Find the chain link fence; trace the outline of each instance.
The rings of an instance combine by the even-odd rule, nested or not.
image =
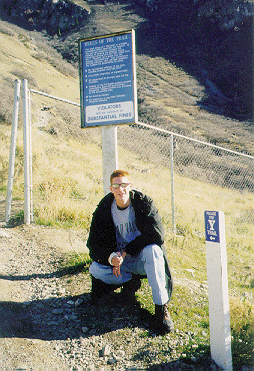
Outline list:
[[[119,125],[117,130],[118,142],[118,160],[119,168],[127,169],[130,173],[135,186],[153,197],[162,215],[167,229],[177,234],[192,233],[204,237],[204,210],[222,210],[226,216],[226,228],[229,236],[241,234],[247,245],[252,245],[254,238],[254,157],[236,152],[214,145],[169,132],[163,129],[140,123],[133,125]],[[35,219],[37,214],[36,210],[41,209],[42,198],[54,188],[58,188],[58,195],[61,199],[63,189],[70,188],[71,197],[75,200],[75,193],[81,195],[78,199],[78,206],[90,211],[90,216],[103,194],[102,177],[101,128],[80,129],[80,109],[79,104],[71,102],[36,91],[30,89],[32,127],[34,140],[33,156],[34,178],[38,180],[33,184]],[[44,170],[41,174],[37,174],[37,164],[41,158]],[[87,168],[85,176],[84,171],[75,169],[76,164],[82,164]],[[87,195],[82,196],[82,184],[88,185]]]
[[[224,211],[225,217],[230,289],[243,299],[251,299],[254,282],[252,267],[254,231],[254,157],[248,154],[240,153],[178,134],[144,123],[117,126],[118,168],[125,169],[129,172],[134,187],[153,197],[162,218],[165,229],[165,244],[170,254],[170,260],[174,270],[174,276],[183,278],[188,282],[188,275],[194,275],[201,282],[205,282],[205,234],[204,211]],[[32,147],[29,157],[32,163],[30,189],[31,221],[47,226],[75,228],[82,231],[84,246],[90,226],[92,214],[104,194],[102,142],[104,129],[100,127],[80,129],[80,107],[78,103],[68,101],[31,89],[29,93],[29,117]],[[26,204],[24,176],[24,151],[22,147],[22,130],[18,130],[18,137],[15,163],[14,184],[12,198],[17,200],[14,204],[13,217],[18,205],[19,214],[15,214],[18,218],[22,213],[22,198]],[[19,117],[24,113],[21,104]]]
[[[179,235],[193,234],[197,236],[204,236],[204,227],[203,218],[205,210],[222,210],[226,216],[226,233],[229,240],[238,241],[239,245],[251,247],[254,236],[254,158],[250,156],[241,154],[175,134],[171,134],[157,128],[139,125],[131,128],[119,128],[119,144],[136,154],[138,158],[143,160],[144,167],[138,170],[142,173],[152,173],[151,184],[145,184],[146,191],[151,193],[163,210],[164,215],[169,214],[169,228]],[[170,193],[171,203],[166,194]],[[131,167],[135,169],[135,164]]]

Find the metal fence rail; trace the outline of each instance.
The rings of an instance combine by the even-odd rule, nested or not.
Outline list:
[[[129,170],[136,186],[150,194],[161,207],[164,218],[168,220],[168,226],[176,233],[180,233],[188,226],[193,233],[203,234],[203,216],[204,210],[221,210],[225,212],[231,227],[244,231],[245,237],[251,245],[253,238],[254,213],[253,209],[254,195],[254,157],[168,131],[145,123],[140,123],[136,125],[118,125],[119,167]],[[30,89],[31,101],[31,118],[33,125],[33,130],[51,134],[57,141],[67,141],[74,139],[82,143],[92,143],[101,152],[101,128],[80,129],[80,109],[79,104]],[[87,208],[87,202],[92,203],[91,210],[95,206],[99,198],[97,190],[94,196],[84,201]],[[101,163],[96,171],[102,175]],[[36,196],[33,203],[36,210]]]
[[[117,125],[117,139],[118,167],[129,171],[134,186],[153,198],[162,217],[166,238],[166,246],[172,254],[171,258],[179,276],[193,270],[193,259],[198,255],[202,261],[201,267],[194,267],[200,279],[204,280],[204,268],[205,264],[204,247],[205,238],[204,211],[223,211],[225,215],[227,244],[229,256],[230,285],[244,298],[252,298],[250,291],[254,283],[251,271],[251,258],[253,250],[254,228],[254,157],[245,153],[240,153],[143,123],[132,125]],[[30,170],[32,162],[31,180],[25,185],[30,187],[33,215],[28,215],[30,219],[48,225],[65,225],[82,228],[85,234],[89,229],[93,211],[105,192],[104,175],[105,160],[103,156],[104,142],[103,134],[105,127],[80,129],[80,108],[79,104],[34,90],[28,90],[28,104],[23,106],[23,111],[29,107],[29,114],[26,118],[30,128],[27,132],[29,145],[27,160]],[[19,166],[16,170],[16,176],[22,175],[22,149],[18,147],[19,159]],[[15,189],[19,199],[25,194],[20,181],[21,187]],[[11,168],[10,178],[12,183],[14,174]],[[241,289],[238,284],[241,280]]]
[[[171,215],[171,228],[177,233],[181,232],[187,224],[191,231],[202,234],[202,217],[205,210],[223,210],[227,215],[233,230],[240,219],[245,222],[246,239],[252,239],[253,231],[254,212],[253,208],[254,204],[254,159],[251,155],[241,154],[227,149],[189,138],[144,124],[131,127],[119,127],[119,144],[133,153],[144,162],[144,167],[140,169],[141,174],[148,173],[153,173],[153,186],[148,188],[160,205],[164,205],[165,191],[163,192],[163,180],[167,179],[168,192],[171,192],[171,203],[165,207]],[[249,208],[241,208],[241,202],[249,201]],[[135,171],[135,164],[127,164]],[[137,183],[140,181],[137,176]],[[231,200],[236,200],[234,204]]]

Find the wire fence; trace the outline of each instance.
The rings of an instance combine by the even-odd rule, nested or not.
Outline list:
[[[130,173],[136,187],[149,194],[156,202],[162,214],[168,229],[178,234],[184,234],[186,230],[200,236],[204,235],[204,227],[203,218],[205,210],[220,210],[225,213],[228,235],[239,234],[246,244],[251,246],[254,238],[254,157],[167,131],[144,123],[130,125],[119,125],[117,129],[118,145],[118,160],[119,168],[127,169]],[[44,174],[39,174],[40,182],[37,186],[37,197],[34,184],[34,211],[40,208],[42,190],[46,188],[58,187],[56,179],[56,170],[50,170],[51,162],[55,165],[59,161],[59,168],[64,169],[72,192],[77,193],[70,184],[79,182],[82,188],[82,182],[87,181],[74,167],[73,163],[86,165],[96,169],[98,187],[91,186],[90,194],[79,198],[79,205],[86,209],[94,209],[102,195],[102,172],[101,151],[102,143],[101,128],[92,128],[80,129],[80,109],[79,104],[48,95],[34,90],[30,90],[31,108],[31,118],[33,130],[33,136],[40,136],[41,147],[36,147],[36,154],[33,154],[35,164],[46,152],[54,155],[45,164]],[[73,140],[89,149],[70,151],[69,159],[74,157],[68,166],[64,157],[62,162],[56,159],[64,156],[59,147],[65,152],[64,143],[68,146]],[[46,184],[46,180],[51,175],[53,184]],[[48,138],[53,138],[52,144]],[[67,187],[65,182],[62,187]],[[86,152],[92,150],[90,154]]]
[[[246,153],[240,153],[195,139],[152,126],[147,123],[140,123],[131,125],[117,125],[118,168],[128,170],[134,186],[153,198],[161,215],[165,231],[165,245],[170,255],[170,260],[174,267],[174,275],[184,277],[186,273],[197,276],[201,281],[205,279],[205,255],[204,251],[205,235],[204,211],[222,211],[225,215],[226,239],[227,245],[230,288],[235,295],[252,300],[253,276],[251,272],[254,234],[254,157]],[[104,172],[105,168],[105,128],[100,127],[80,129],[80,108],[79,104],[30,89],[28,93],[29,116],[25,114],[25,104],[21,105],[20,113],[23,113],[23,130],[29,138],[29,152],[23,138],[23,151],[20,137],[21,131],[18,131],[18,147],[16,152],[15,167],[7,177],[17,183],[11,195],[20,203],[12,205],[19,211],[24,198],[24,220],[28,225],[31,221],[44,225],[82,229],[82,239],[86,240],[90,226],[92,214],[105,192]],[[29,164],[29,169],[31,181],[26,183],[25,161]],[[30,186],[30,197],[27,197],[27,186]],[[7,207],[11,204],[11,198],[6,202]],[[30,123],[25,130],[25,121]],[[26,212],[30,202],[30,213]],[[10,210],[6,207],[6,217]],[[19,219],[21,214],[16,214]]]
[[[118,167],[129,171],[135,187],[152,196],[162,216],[166,232],[172,236],[188,236],[204,238],[204,212],[208,210],[224,211],[226,218],[226,236],[231,245],[237,246],[242,250],[251,251],[254,237],[254,177],[253,156],[240,153],[143,123],[132,125],[118,125],[117,130],[118,152]],[[24,122],[29,121],[30,129],[26,128],[26,135],[30,136],[29,141],[32,146],[29,154],[25,145],[23,160],[29,162],[31,177],[30,189],[31,193],[31,220],[45,223],[84,227],[88,232],[93,211],[103,195],[103,172],[102,131],[101,127],[80,129],[80,108],[79,104],[30,89],[28,94],[30,115],[28,121],[25,113],[25,104],[23,104],[23,112]],[[24,216],[26,211],[28,183],[25,176],[24,191]],[[31,221],[27,217],[26,224]]]

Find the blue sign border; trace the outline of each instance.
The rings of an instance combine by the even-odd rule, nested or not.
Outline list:
[[[136,71],[135,52],[135,30],[131,30],[122,32],[79,40],[79,62],[80,84],[81,114],[81,128],[106,125],[123,124],[132,124],[138,122],[137,105]]]

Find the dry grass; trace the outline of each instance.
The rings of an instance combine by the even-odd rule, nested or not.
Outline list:
[[[29,81],[29,88],[40,87],[40,90],[47,92],[53,95],[64,97],[69,100],[79,101],[79,84],[77,74],[73,77],[73,67],[63,60],[60,54],[49,47],[45,46],[45,58],[38,58],[38,53],[42,53],[41,42],[41,38],[37,44],[35,38],[31,36],[28,32],[17,27],[14,27],[7,23],[0,21],[0,42],[1,46],[0,53],[0,68],[1,72],[0,79],[0,85],[7,79],[13,81],[17,78],[27,78]],[[10,30],[8,35],[6,29]],[[3,88],[1,90],[3,95]]]
[[[231,323],[232,345],[232,353],[233,363],[236,367],[240,364],[248,364],[253,367],[253,348],[254,326],[254,308],[251,302],[247,301],[243,302],[236,299],[231,299],[230,304],[231,317],[230,319]]]
[[[95,200],[102,197],[102,191],[101,186],[102,178],[100,158],[100,147],[90,144],[85,145],[70,139],[66,141],[60,140],[54,136],[41,131],[39,131],[34,141],[38,141],[39,146],[35,146],[34,153],[34,199],[36,219],[41,223],[50,225],[79,226],[88,229],[93,209],[93,204],[90,200]]]

